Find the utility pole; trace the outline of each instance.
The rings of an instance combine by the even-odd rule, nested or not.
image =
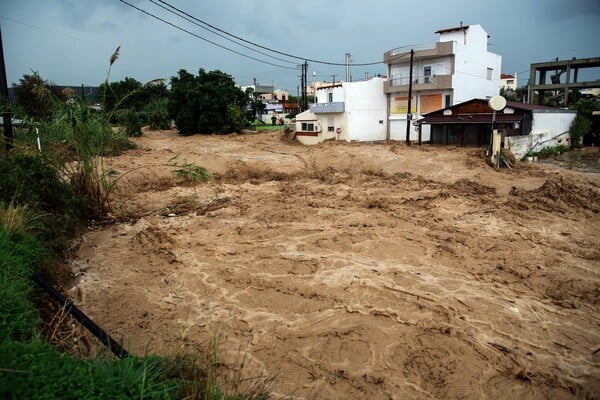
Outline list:
[[[333,85],[335,85],[335,79],[337,75],[335,74],[330,75],[332,76],[333,81]]]
[[[8,108],[9,99],[8,96],[8,83],[6,75],[5,61],[4,57],[2,36],[0,31],[0,103],[6,106],[3,114],[5,150],[10,151],[13,147],[13,139],[14,141],[12,126],[11,114]]]
[[[413,71],[413,67],[414,51],[415,50],[411,49],[410,57],[409,78],[408,106],[407,112],[406,139],[407,145],[410,146],[410,126],[412,118],[411,110],[412,104],[412,91]]]
[[[303,94],[303,104],[304,110],[308,110],[307,86],[307,82],[308,64],[306,60],[305,61],[303,65],[304,70],[303,77],[303,89],[304,87]]]
[[[301,90],[300,107],[301,111],[305,111],[308,107],[307,106],[307,95],[306,91],[307,73],[307,69],[308,65],[306,61],[304,63],[300,65],[301,69]]]

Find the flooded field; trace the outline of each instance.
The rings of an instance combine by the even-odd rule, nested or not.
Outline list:
[[[173,345],[193,348],[218,335],[223,363],[242,363],[246,374],[274,376],[274,398],[349,399],[600,398],[600,174],[569,171],[553,165],[519,164],[516,169],[495,171],[485,164],[480,149],[374,144],[325,143],[311,148],[282,140],[280,132],[251,135],[182,137],[171,131],[155,131],[136,139],[139,148],[107,161],[113,169],[124,175],[112,199],[115,223],[91,228],[82,238],[72,267],[79,276],[71,294],[80,307],[115,337],[127,342],[134,353],[169,351]],[[173,164],[193,163],[207,168],[215,177],[207,182],[187,183],[172,175]]]

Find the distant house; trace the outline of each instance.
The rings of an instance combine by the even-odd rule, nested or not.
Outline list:
[[[384,91],[387,97],[388,121],[389,119],[387,138],[394,140],[406,140],[407,120],[410,125],[409,132],[411,140],[417,140],[417,131],[413,121],[428,113],[448,107],[475,98],[491,98],[499,93],[500,84],[501,56],[488,51],[488,33],[479,25],[462,25],[458,27],[438,30],[439,40],[433,48],[415,49],[412,68],[412,82],[409,82],[411,71],[410,63],[411,55],[410,48],[393,49],[384,53],[384,62],[387,66],[387,73],[389,80],[385,82]],[[408,110],[409,85],[412,90],[411,109]],[[429,139],[428,126],[420,133]]]
[[[537,151],[543,148],[569,144],[569,129],[576,116],[576,111],[509,101],[504,109],[496,113],[495,118],[498,129],[502,134],[511,150],[518,158],[524,157],[530,150]],[[463,146],[484,146],[489,144],[492,131],[493,110],[488,106],[488,100],[482,99],[474,99],[459,104],[429,113],[417,122],[419,127],[430,126],[430,136],[429,140],[431,144]]]
[[[268,86],[262,85],[256,84],[245,86],[239,86],[240,90],[246,92],[249,88],[252,93],[252,97],[256,99],[268,100],[272,100],[273,96],[274,88],[273,86]]]
[[[269,100],[276,100],[282,102],[289,100],[289,94],[287,91],[280,89],[276,89],[273,93],[273,98],[271,99],[266,99]]]
[[[376,77],[366,81],[348,82],[317,88],[317,102],[310,105],[310,109],[296,116],[296,137],[302,144],[315,144],[330,139],[350,141],[380,141],[386,139],[386,98],[383,92],[383,85],[385,78]]]
[[[502,89],[509,90],[516,90],[518,86],[517,76],[516,72],[514,75],[503,73],[501,73],[500,80],[500,86]]]

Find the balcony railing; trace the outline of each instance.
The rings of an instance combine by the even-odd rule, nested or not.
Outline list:
[[[329,103],[316,103],[310,105],[310,111],[315,114],[322,113],[339,113],[344,112],[344,102],[331,102]]]
[[[435,75],[429,75],[427,76],[423,75],[418,76],[413,76],[413,84],[418,84],[423,83],[434,84],[436,80],[437,76]],[[409,84],[409,77],[397,77],[390,79],[391,86],[400,86]]]
[[[452,89],[452,75],[448,74],[449,75],[435,75],[427,76],[421,75],[413,76],[413,90],[417,91],[422,90],[437,90]],[[384,93],[403,92],[407,92],[409,88],[409,77],[395,77],[384,82]]]

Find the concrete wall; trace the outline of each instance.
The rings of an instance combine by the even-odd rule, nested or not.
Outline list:
[[[405,141],[406,137],[406,119],[393,119],[389,121],[390,125],[390,140]],[[418,139],[418,132],[415,128],[414,124],[415,120],[411,120],[411,125],[409,137],[411,142],[416,142]]]
[[[322,103],[329,103],[329,93],[333,93],[333,98],[332,102],[344,102],[344,91],[343,86],[339,86],[324,88],[317,88],[317,103],[321,104]]]
[[[577,113],[565,110],[565,112],[542,112],[534,111],[532,125],[532,129],[529,135],[508,137],[507,140],[511,151],[517,159],[521,159],[526,156],[529,151],[538,152],[543,148],[554,147],[561,145],[570,146],[569,135],[569,129]]]
[[[374,78],[368,81],[350,82],[343,84],[345,100],[346,120],[347,132],[342,132],[345,139],[349,141],[378,141],[386,139],[387,125],[387,100],[383,90],[383,85],[386,79],[384,78]]]
[[[455,50],[455,67],[452,85],[454,89],[454,94],[453,105],[476,98],[489,98],[499,94],[500,86],[501,64],[501,56],[487,51],[487,34],[480,25],[471,25],[467,31],[467,40],[465,45],[462,39],[463,35],[462,31],[441,35],[440,41],[446,40],[446,37],[460,37],[461,39],[456,41]],[[492,68],[492,74],[491,79],[487,79],[488,68]]]

